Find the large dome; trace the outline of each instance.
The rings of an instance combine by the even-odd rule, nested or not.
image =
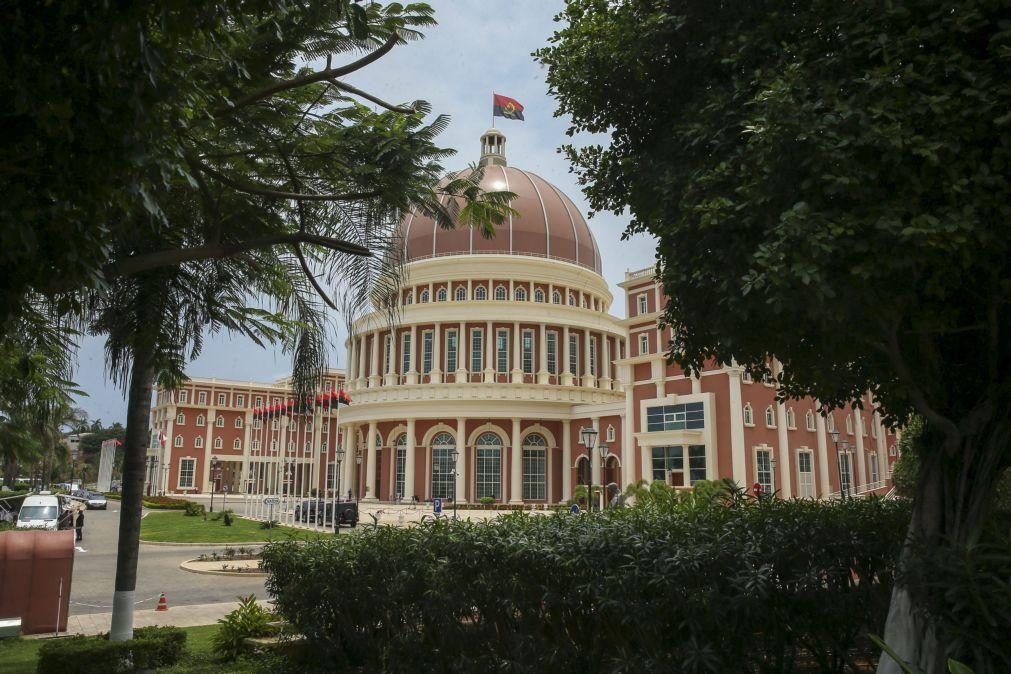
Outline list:
[[[450,230],[442,229],[430,218],[414,212],[409,213],[400,224],[407,262],[443,256],[479,254],[500,254],[523,255],[560,260],[580,265],[601,274],[601,262],[598,246],[584,218],[572,201],[559,189],[536,174],[506,164],[504,150],[505,137],[498,130],[491,129],[482,136],[482,155],[480,164],[485,168],[481,186],[485,191],[509,191],[517,195],[510,204],[518,213],[499,226],[493,238],[486,238],[478,231],[465,227]]]

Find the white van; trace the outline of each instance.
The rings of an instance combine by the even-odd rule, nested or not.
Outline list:
[[[59,497],[52,495],[33,495],[25,498],[20,510],[15,528],[39,528],[57,531],[62,513],[62,508]]]

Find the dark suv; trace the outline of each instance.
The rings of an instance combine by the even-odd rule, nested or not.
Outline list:
[[[347,524],[352,527],[356,527],[358,520],[358,508],[355,502],[334,502],[321,499],[305,500],[295,506],[294,514],[296,521],[318,523],[322,520],[326,524],[334,523],[334,508],[336,507],[337,518],[335,529],[342,524]]]

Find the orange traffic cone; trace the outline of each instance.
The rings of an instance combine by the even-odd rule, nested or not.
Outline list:
[[[159,600],[157,606],[155,610],[158,611],[168,611],[168,607],[166,599],[166,596],[164,592],[161,592]]]

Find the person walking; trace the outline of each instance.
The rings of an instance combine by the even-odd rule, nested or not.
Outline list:
[[[77,514],[75,525],[76,533],[76,541],[80,543],[83,539],[84,513],[84,509],[80,509]]]

